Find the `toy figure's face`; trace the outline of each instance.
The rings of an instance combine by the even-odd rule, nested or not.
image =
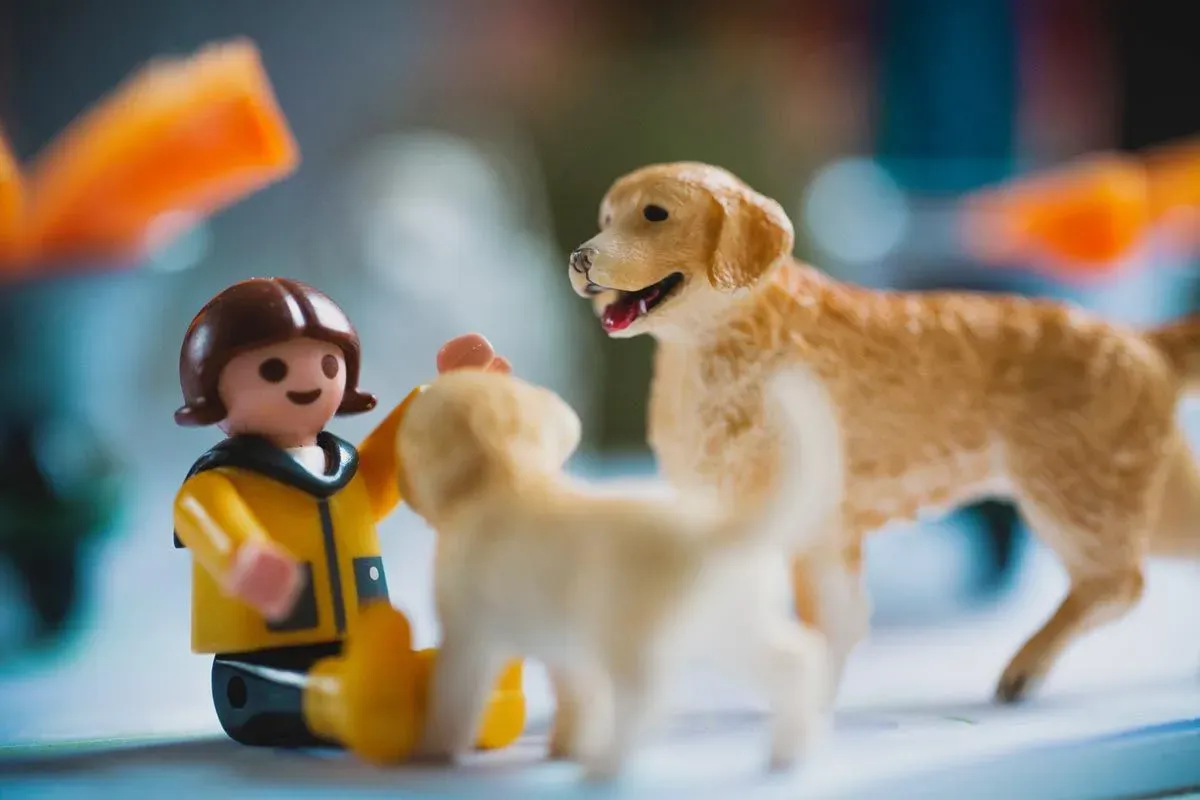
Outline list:
[[[605,196],[600,207],[600,232],[572,253],[568,275],[577,294],[590,298],[606,332],[615,338],[693,330],[708,324],[730,305],[730,294],[756,284],[771,266],[792,249],[792,224],[776,203],[756,193],[724,170],[702,164],[682,163],[645,167],[618,180]]]
[[[222,370],[218,387],[220,398],[227,411],[226,418],[218,424],[227,435],[252,434],[266,437],[282,447],[293,447],[312,444],[342,404],[346,383],[346,368],[343,351],[335,345],[309,338],[301,338],[280,344],[258,348],[235,356]]]

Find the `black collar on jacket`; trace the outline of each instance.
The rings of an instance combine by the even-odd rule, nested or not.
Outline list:
[[[327,431],[317,435],[317,445],[326,453],[327,469],[324,475],[315,475],[299,463],[288,453],[263,437],[252,435],[241,435],[230,437],[214,446],[200,457],[188,472],[187,478],[212,469],[225,467],[249,470],[298,489],[318,499],[327,499],[346,486],[355,476],[358,466],[358,453],[352,445]],[[184,546],[175,535],[175,546],[180,549]]]

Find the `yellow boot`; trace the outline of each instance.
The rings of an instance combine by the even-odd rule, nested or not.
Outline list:
[[[514,743],[524,730],[526,708],[523,690],[523,668],[521,660],[510,662],[501,674],[484,714],[476,741],[476,748],[483,750],[499,749]],[[419,719],[424,720],[433,665],[438,651],[434,648],[418,650]]]
[[[412,646],[411,630],[407,618],[388,603],[375,603],[363,609],[354,636],[347,639],[343,654],[320,660],[311,670],[303,694],[303,711],[306,723],[314,733],[341,744],[367,762],[380,765],[403,763],[415,746],[420,730],[419,703],[424,684],[420,678],[421,668]]]

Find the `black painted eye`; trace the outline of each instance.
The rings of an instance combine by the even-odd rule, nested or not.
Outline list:
[[[274,357],[266,360],[261,363],[259,369],[260,376],[266,381],[273,383],[279,383],[285,379],[288,372],[288,368],[285,362],[281,358]]]
[[[321,364],[323,373],[327,378],[332,379],[337,376],[339,369],[339,364],[338,359],[332,354],[323,356]]]
[[[643,215],[645,219],[651,222],[658,222],[665,221],[668,217],[668,213],[666,209],[656,205],[646,205],[643,210]]]

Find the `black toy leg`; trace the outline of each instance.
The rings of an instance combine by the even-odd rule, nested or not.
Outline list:
[[[318,660],[339,653],[342,645],[331,643],[247,653],[219,654],[214,659],[212,671],[213,702],[219,722],[229,737],[238,743],[249,746],[292,748],[339,746],[313,734],[305,723],[302,707],[303,688],[309,671]]]

